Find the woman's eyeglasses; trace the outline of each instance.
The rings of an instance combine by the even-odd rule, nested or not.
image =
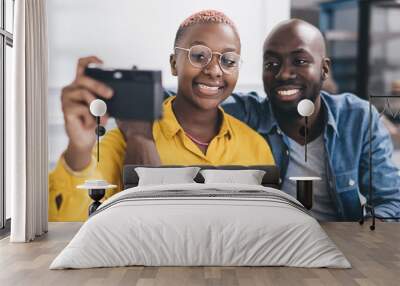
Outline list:
[[[234,52],[224,52],[226,53],[213,52],[209,47],[202,45],[194,45],[188,49],[180,47],[175,47],[175,49],[187,51],[188,53],[188,58],[190,62],[193,66],[201,69],[207,66],[211,61],[214,53],[219,56],[219,65],[222,71],[227,74],[231,74],[239,69],[241,64],[241,60],[240,55]]]

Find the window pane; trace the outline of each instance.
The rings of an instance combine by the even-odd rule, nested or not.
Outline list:
[[[5,8],[6,30],[9,32],[13,33],[13,29],[14,11],[14,0],[5,0]]]
[[[4,128],[3,123],[3,114],[4,110],[3,101],[3,73],[2,64],[0,67],[0,165],[0,219],[0,228],[4,227],[4,223],[5,219],[4,216],[5,200],[3,184],[4,176],[4,169],[2,168],[3,164],[3,139],[4,137],[3,132]],[[3,64],[4,60],[2,56],[3,45],[4,41],[4,37],[0,34],[0,63]]]
[[[8,46],[6,46],[6,57],[5,64],[6,62],[5,75],[5,98],[10,98],[11,96],[11,91],[12,87],[11,82],[11,78],[13,65],[12,60],[12,48]],[[6,219],[10,218],[11,216],[11,207],[10,209],[11,203],[11,195],[10,190],[6,190],[5,196],[6,198],[6,212],[5,210],[6,215]]]
[[[2,0],[0,0],[0,28],[4,28],[2,26],[2,14],[3,16],[2,9]]]

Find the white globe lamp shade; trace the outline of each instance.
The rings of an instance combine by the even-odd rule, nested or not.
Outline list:
[[[107,109],[106,103],[103,100],[99,99],[95,99],[97,100],[93,100],[90,105],[90,110],[91,114],[97,117],[101,117],[102,116],[106,113]]]
[[[307,99],[303,99],[298,103],[297,110],[300,115],[304,117],[306,117],[311,116],[314,112],[314,108],[315,110],[314,104],[311,100]]]

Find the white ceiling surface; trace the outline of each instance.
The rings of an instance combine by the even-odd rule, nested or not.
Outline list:
[[[49,88],[58,89],[73,80],[77,59],[84,56],[96,55],[103,59],[107,67],[129,68],[134,64],[143,69],[162,69],[164,86],[172,87],[176,85],[176,79],[170,75],[168,58],[171,52],[176,31],[179,25],[186,17],[195,12],[205,9],[217,9],[228,15],[237,25],[242,40],[242,55],[244,62],[240,75],[238,86],[256,86],[261,85],[261,51],[264,38],[274,25],[280,21],[289,18],[290,12],[290,0],[261,0],[243,1],[221,0],[186,1],[176,0],[163,1],[159,0],[133,1],[129,0],[48,0],[48,13],[49,53],[50,58],[49,75]]]

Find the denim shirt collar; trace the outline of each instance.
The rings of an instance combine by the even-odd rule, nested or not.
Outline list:
[[[328,93],[321,91],[320,94],[322,104],[326,111],[325,115],[326,123],[327,121],[327,126],[329,126],[333,129],[337,136],[338,138],[340,134],[339,134],[335,117],[334,118],[334,113],[331,108],[327,101],[326,96],[328,96]]]
[[[260,120],[259,125],[258,132],[264,134],[271,134],[273,130],[279,130],[278,122],[274,116],[270,102],[267,95],[264,103],[267,112],[263,114],[266,116],[265,120]],[[325,114],[325,118],[328,126],[332,128],[339,138],[339,134],[336,121],[333,112],[326,99],[327,93],[322,90],[320,94],[321,98],[321,102],[326,112]]]

